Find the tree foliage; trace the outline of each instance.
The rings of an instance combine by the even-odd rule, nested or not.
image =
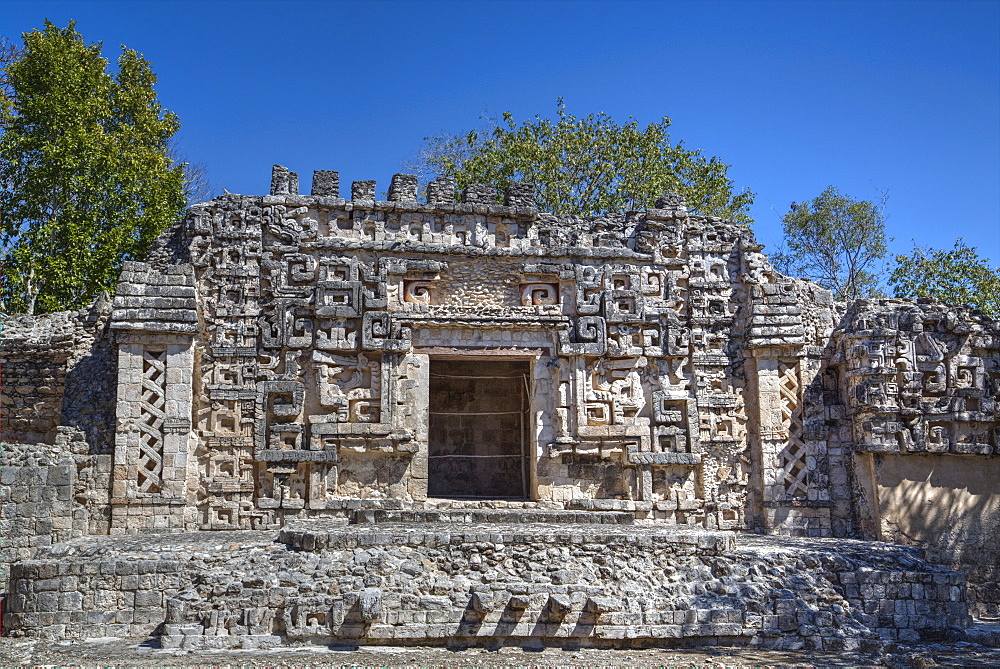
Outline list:
[[[123,47],[115,74],[109,74],[100,43],[87,44],[71,22],[64,30],[46,21],[44,29],[23,33],[24,48],[6,68],[6,84],[0,96],[0,248],[3,263],[0,293],[3,311],[47,312],[81,306],[103,290],[113,289],[123,261],[144,258],[154,238],[179,215],[185,205],[182,167],[172,166],[167,153],[168,140],[179,127],[177,116],[161,108],[154,90],[156,78],[148,62],[138,53]]]
[[[511,113],[503,113],[502,122],[458,136],[430,137],[414,168],[419,174],[454,177],[459,188],[475,183],[494,184],[500,192],[511,182],[524,181],[535,183],[539,208],[553,213],[589,215],[651,206],[659,195],[674,192],[684,195],[691,211],[705,215],[714,215],[748,222],[754,194],[747,190],[734,195],[734,182],[727,177],[728,164],[670,141],[668,117],[642,128],[633,118],[621,126],[603,112],[578,118],[568,113],[559,99],[556,120],[537,117],[517,125]]]
[[[1000,268],[993,268],[960,238],[951,250],[924,248],[915,245],[911,255],[898,255],[888,282],[893,286],[895,296],[905,298],[933,298],[952,304],[970,305],[993,317],[1000,317]]]
[[[800,276],[814,280],[834,292],[836,299],[843,300],[879,295],[878,266],[886,253],[884,204],[885,196],[880,204],[867,200],[857,200],[841,193],[831,185],[812,201],[791,204],[790,211],[783,216],[784,240],[787,250],[777,257],[777,264]]]

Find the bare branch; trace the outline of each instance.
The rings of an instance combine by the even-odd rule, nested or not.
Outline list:
[[[186,154],[180,151],[178,144],[174,138],[168,143],[168,156],[173,166],[181,166],[184,180],[184,193],[188,206],[209,200],[216,196],[220,189],[210,180],[207,164],[200,162],[190,162]]]

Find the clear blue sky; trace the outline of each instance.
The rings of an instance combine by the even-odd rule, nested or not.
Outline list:
[[[553,115],[557,96],[578,116],[601,110],[624,122],[630,115],[643,124],[671,117],[674,138],[732,164],[731,178],[758,193],[753,212],[758,239],[772,248],[781,238],[780,217],[792,202],[814,197],[830,184],[857,198],[875,198],[877,188],[888,190],[890,251],[908,252],[913,243],[949,248],[959,236],[1000,266],[1000,1],[726,2],[474,2],[399,2],[25,1],[0,4],[0,34],[13,38],[49,19],[61,26],[73,18],[88,41],[102,41],[112,61],[121,43],[144,53],[158,75],[160,101],[182,118],[181,149],[194,161],[206,163],[215,184],[234,193],[266,193],[272,162],[297,170],[306,185],[313,169],[339,169],[343,193],[353,179],[378,179],[380,192],[429,134],[461,132],[479,124],[481,113],[510,111],[518,118]]]

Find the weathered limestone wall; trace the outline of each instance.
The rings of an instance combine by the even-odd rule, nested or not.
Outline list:
[[[88,534],[86,521],[74,523],[74,511],[79,507],[73,503],[76,468],[72,458],[54,448],[37,445],[5,444],[0,459],[0,503],[2,510],[0,521],[4,565],[32,557],[38,548]]]
[[[926,546],[929,559],[942,564],[953,564],[967,573],[969,582],[969,598],[978,614],[996,617],[1000,609],[1000,458],[983,459],[951,455],[900,454],[885,453],[875,455],[875,463],[882,536],[887,541]]]
[[[106,534],[108,530],[108,488],[110,484],[110,456],[95,456],[87,453],[85,441],[69,442],[60,435],[54,445],[30,444],[3,444],[0,450],[0,559],[3,565],[0,595],[7,592],[11,565],[18,561],[31,558],[37,550],[75,537]]]

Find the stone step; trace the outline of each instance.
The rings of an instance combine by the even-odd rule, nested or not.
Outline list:
[[[635,551],[646,551],[652,545],[669,546],[677,555],[695,552],[724,556],[734,550],[736,537],[732,532],[697,529],[688,526],[591,524],[579,523],[467,523],[463,522],[417,523],[409,522],[348,524],[332,525],[325,519],[294,520],[278,533],[278,542],[297,550],[312,552],[330,550],[350,550],[361,547],[382,549],[392,551],[404,546],[419,547],[465,546],[472,551],[480,550],[482,544],[513,546],[588,546],[587,550],[601,550],[609,546],[633,546]]]
[[[595,512],[613,511],[624,512],[634,512],[649,513],[653,508],[653,502],[622,499],[604,499],[578,498],[569,500],[566,504],[566,508],[572,510]]]
[[[961,635],[963,641],[974,643],[982,646],[994,648],[1000,648],[1000,620],[994,619],[989,620],[975,620],[972,626],[966,627]]]
[[[352,524],[408,523],[499,523],[518,524],[531,523],[617,525],[631,525],[636,521],[633,513],[613,511],[544,510],[540,509],[433,509],[411,510],[371,509],[360,509],[351,512],[350,520]]]

